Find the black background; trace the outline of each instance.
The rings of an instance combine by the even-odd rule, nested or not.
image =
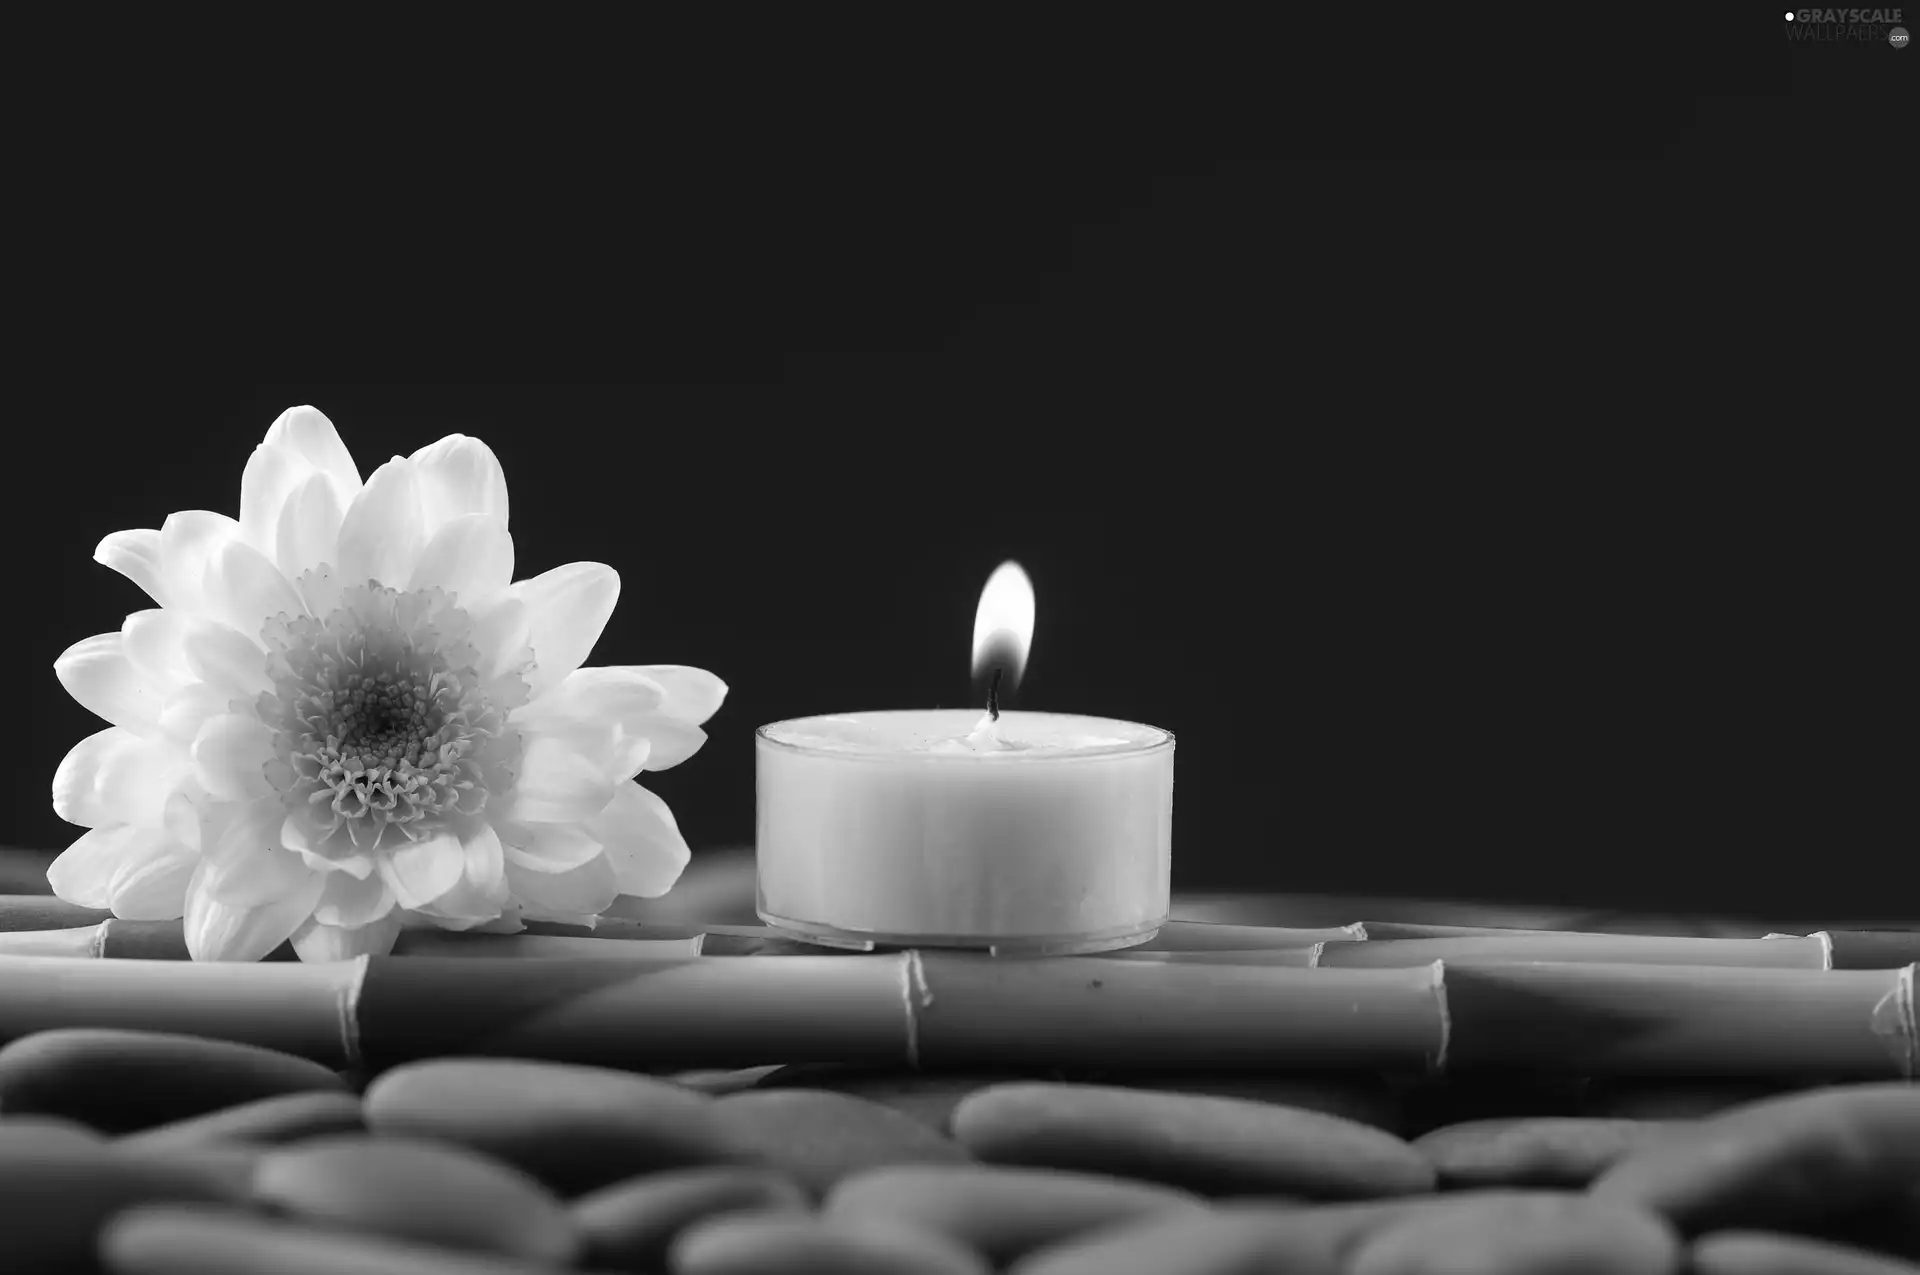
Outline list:
[[[52,849],[73,839],[46,796],[53,767],[95,725],[51,676],[59,651],[150,603],[89,556],[100,536],[193,507],[235,513],[245,456],[281,409],[310,402],[333,418],[363,472],[455,430],[487,440],[507,471],[520,579],[577,558],[617,567],[623,597],[590,663],[695,663],[733,687],[700,756],[652,778],[696,849],[751,840],[753,726],[799,713],[968,703],[971,614],[987,573],[1011,556],[1035,579],[1039,632],[1018,706],[1129,717],[1177,732],[1176,886],[1387,893],[1767,913],[1915,911],[1909,765],[1893,738],[1911,718],[1907,497],[1880,446],[1897,436],[1886,295],[1907,270],[1886,155],[1901,64],[1887,48],[1788,49],[1774,11],[1721,29],[1540,33],[1518,58],[1471,38],[1139,34],[1126,46],[1007,38],[975,56],[874,58],[853,45],[745,64],[730,51],[674,78],[666,51],[617,78],[564,64],[539,77],[398,66],[260,94],[173,80],[38,148],[15,314],[27,320],[11,435],[14,707],[2,841]]]

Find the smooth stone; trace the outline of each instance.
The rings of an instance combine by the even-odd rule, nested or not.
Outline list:
[[[989,1275],[984,1257],[942,1236],[901,1226],[855,1225],[830,1221],[817,1216],[781,1211],[769,1213],[738,1213],[709,1219],[684,1231],[669,1250],[668,1269],[675,1275]]]
[[[901,1165],[867,1171],[845,1178],[826,1196],[824,1216],[849,1221],[895,1221],[944,1235],[985,1255],[998,1267],[1037,1249],[1117,1224],[1168,1212],[1204,1209],[1201,1197],[1174,1188],[1105,1175],[1053,1169],[1028,1169],[986,1166]]]
[[[146,1206],[123,1212],[104,1228],[99,1243],[100,1259],[116,1275],[354,1275],[551,1275],[552,1266],[393,1240],[338,1229],[313,1227],[204,1207]]]
[[[573,1261],[581,1244],[565,1208],[531,1176],[465,1148],[403,1138],[348,1135],[316,1139],[263,1154],[253,1178],[254,1200],[287,1217],[445,1247],[491,1252],[535,1262],[562,1265]]]
[[[116,1157],[164,1167],[169,1171],[184,1176],[197,1176],[219,1195],[239,1200],[251,1200],[254,1173],[266,1148],[258,1145],[234,1142],[212,1142],[189,1146],[151,1148],[131,1145],[123,1140],[108,1144]]]
[[[661,1074],[659,1078],[688,1089],[715,1096],[745,1091],[755,1088],[782,1070],[784,1064],[771,1064],[741,1069],[702,1069]]]
[[[1615,1162],[1654,1139],[1686,1127],[1677,1123],[1578,1117],[1484,1119],[1443,1127],[1414,1140],[1413,1147],[1434,1162],[1442,1187],[1495,1186],[1585,1187]]]
[[[1090,1082],[1124,1087],[1235,1098],[1299,1108],[1348,1119],[1399,1135],[1406,1122],[1400,1099],[1382,1077],[1367,1073],[1312,1073],[1257,1075],[1218,1072],[1150,1074],[1135,1077],[1110,1073],[1086,1079]]]
[[[306,1138],[366,1131],[366,1122],[359,1097],[347,1092],[318,1091],[307,1093],[286,1094],[239,1104],[225,1109],[155,1127],[121,1138],[118,1145],[157,1149],[230,1142],[276,1145],[296,1142]]]
[[[763,1163],[785,1170],[818,1197],[843,1177],[868,1168],[905,1163],[968,1163],[973,1157],[952,1139],[887,1106],[837,1092],[803,1089],[780,1089],[744,1093],[717,1099],[715,1105],[735,1144],[752,1148]]]
[[[1872,1250],[1920,1263],[1920,1178],[1912,1184],[1894,1198],[1844,1212],[1804,1229],[1811,1237]]]
[[[1670,1218],[1687,1233],[1735,1227],[1790,1227],[1893,1199],[1920,1178],[1920,1087],[1903,1082],[1830,1087],[1753,1103],[1693,1124],[1684,1137],[1662,1139],[1624,1158],[1597,1179],[1590,1189],[1599,1197],[1641,1204]]]
[[[1463,1199],[1449,1207],[1427,1210],[1385,1227],[1358,1246],[1345,1268],[1344,1275],[1677,1275],[1684,1255],[1681,1240],[1664,1220],[1643,1209],[1580,1194],[1542,1193],[1529,1196],[1516,1194],[1496,1199]]]
[[[1522,1072],[1517,1074],[1491,1073],[1396,1079],[1393,1083],[1402,1116],[1402,1136],[1417,1137],[1441,1127],[1479,1120],[1508,1118],[1572,1117],[1587,1114],[1592,1082],[1586,1078]]]
[[[246,1195],[232,1191],[191,1165],[182,1169],[162,1161],[119,1155],[106,1141],[88,1140],[64,1127],[0,1129],[0,1270],[30,1272],[91,1269],[97,1236],[102,1225],[121,1210],[150,1201],[191,1201],[231,1205],[243,1203]]]
[[[650,1174],[598,1189],[571,1202],[571,1219],[585,1246],[586,1261],[646,1270],[663,1264],[670,1244],[684,1229],[711,1216],[729,1212],[792,1209],[810,1213],[813,1201],[806,1189],[778,1170],[748,1167],[720,1166]]]
[[[1779,1096],[1786,1091],[1777,1083],[1736,1080],[1621,1080],[1596,1086],[1587,1099],[1586,1114],[1596,1117],[1653,1120],[1682,1120],[1709,1117],[1746,1104]]]
[[[984,1161],[1115,1174],[1179,1186],[1214,1195],[1278,1192],[1327,1199],[1388,1196],[1433,1191],[1437,1179],[1432,1165],[1406,1142],[1377,1128],[1318,1112],[1222,1097],[1162,1093],[1105,1086],[1020,1083],[993,1087],[970,1096],[954,1111],[954,1132],[960,1143]]]
[[[1920,1265],[1864,1249],[1801,1236],[1757,1231],[1725,1230],[1696,1239],[1689,1254],[1688,1275],[1920,1275]]]
[[[377,1133],[407,1134],[459,1142],[527,1171],[564,1196],[572,1196],[637,1175],[668,1169],[750,1160],[752,1155],[735,1144],[718,1110],[718,1100],[659,1079],[591,1066],[488,1058],[460,1058],[409,1063],[387,1071],[370,1084],[362,1100],[369,1127]]]
[[[0,1116],[0,1146],[9,1138],[26,1138],[63,1137],[78,1144],[89,1145],[105,1145],[106,1139],[98,1131],[80,1122],[56,1116],[21,1115],[17,1116]]]
[[[952,1110],[971,1093],[995,1084],[1033,1078],[1025,1074],[1010,1072],[915,1072],[903,1070],[802,1065],[782,1068],[760,1084],[763,1089],[802,1087],[851,1094],[895,1109],[944,1134],[950,1132]]]
[[[61,1115],[110,1134],[128,1133],[262,1098],[297,1092],[343,1091],[344,1085],[333,1071],[313,1061],[261,1047],[184,1035],[112,1029],[64,1028],[33,1033],[0,1048],[0,1112]]]
[[[1436,1198],[1422,1197],[1294,1209],[1226,1204],[1195,1214],[1170,1213],[1104,1229],[1073,1240],[1038,1249],[1008,1266],[1009,1275],[1175,1275],[1341,1275],[1346,1255],[1369,1235]]]

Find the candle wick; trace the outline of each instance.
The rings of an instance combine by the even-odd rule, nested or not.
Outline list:
[[[988,711],[991,719],[997,722],[1000,715],[998,692],[1003,673],[1002,669],[996,668],[993,673],[988,692]]]

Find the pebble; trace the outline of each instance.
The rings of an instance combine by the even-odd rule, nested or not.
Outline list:
[[[1920,1275],[1920,1265],[1859,1248],[1793,1235],[1753,1231],[1725,1230],[1701,1238],[1694,1243],[1689,1254],[1689,1275]]]
[[[1902,1082],[1830,1087],[1750,1104],[1693,1124],[1686,1137],[1660,1140],[1620,1160],[1591,1185],[1599,1197],[1642,1204],[1670,1218],[1686,1232],[1746,1226],[1793,1226],[1890,1199],[1920,1177],[1920,1087]]]
[[[698,1224],[682,1233],[671,1246],[667,1268],[675,1275],[988,1275],[990,1268],[980,1255],[942,1236],[899,1225],[855,1225],[830,1221],[816,1216],[783,1212],[724,1215]]]
[[[1409,1197],[1399,1200],[1293,1209],[1223,1205],[1198,1214],[1171,1214],[1109,1228],[1079,1239],[1037,1250],[1009,1266],[1010,1275],[1235,1275],[1261,1275],[1283,1271],[1290,1275],[1341,1275],[1344,1258],[1365,1237],[1436,1197]]]
[[[1422,1211],[1380,1229],[1355,1249],[1342,1275],[1677,1275],[1684,1255],[1681,1241],[1665,1221],[1644,1209],[1583,1195],[1541,1192],[1482,1199],[1462,1198],[1446,1207]]]
[[[1402,1113],[1401,1131],[1406,1137],[1418,1136],[1441,1127],[1478,1120],[1503,1118],[1568,1117],[1588,1114],[1592,1082],[1586,1078],[1529,1073],[1493,1073],[1397,1079],[1394,1083]]]
[[[264,1154],[253,1177],[254,1200],[288,1217],[446,1247],[490,1252],[562,1266],[575,1258],[581,1246],[565,1208],[530,1176],[465,1148],[402,1138],[347,1135],[317,1139]]]
[[[31,1115],[8,1116],[0,1115],[0,1147],[10,1138],[63,1138],[80,1144],[103,1145],[106,1141],[102,1135],[88,1126],[63,1117]]]
[[[337,1074],[316,1062],[261,1047],[184,1035],[112,1029],[64,1028],[33,1033],[0,1048],[0,1112],[47,1114],[71,1118],[110,1135],[132,1132],[265,1097],[298,1092],[344,1091]]]
[[[149,1201],[193,1201],[238,1205],[245,1197],[195,1169],[116,1154],[111,1145],[50,1121],[38,1125],[10,1120],[0,1125],[0,1269],[22,1272],[89,1270],[99,1228],[120,1210]]]
[[[215,1142],[191,1146],[149,1148],[132,1144],[129,1139],[108,1144],[117,1158],[151,1164],[183,1177],[195,1177],[206,1183],[209,1189],[223,1198],[250,1200],[254,1173],[266,1148],[257,1145],[231,1142]]]
[[[784,1069],[781,1063],[741,1069],[700,1069],[662,1074],[660,1078],[682,1087],[711,1095],[731,1094],[755,1088]]]
[[[983,1161],[1112,1173],[1189,1188],[1206,1194],[1293,1193],[1315,1198],[1364,1198],[1428,1192],[1437,1184],[1434,1167],[1406,1142],[1379,1129],[1326,1114],[1272,1104],[1210,1096],[1162,1093],[1106,1086],[1020,1083],[992,1087],[968,1097],[954,1112],[955,1138]]]
[[[581,1065],[484,1058],[460,1058],[410,1063],[385,1072],[368,1086],[363,1101],[369,1127],[377,1133],[409,1134],[461,1143],[523,1169],[566,1197],[648,1172],[753,1158],[733,1142],[714,1099],[662,1080],[631,1073]]]
[[[812,1210],[810,1194],[789,1176],[775,1170],[749,1167],[717,1166],[651,1174],[601,1188],[573,1201],[570,1211],[574,1227],[583,1240],[587,1261],[627,1269],[650,1269],[660,1267],[673,1240],[686,1228],[716,1214],[740,1211]]]
[[[1435,1164],[1442,1188],[1510,1186],[1583,1187],[1626,1154],[1686,1126],[1680,1123],[1576,1117],[1482,1119],[1443,1127],[1417,1138],[1412,1145]]]
[[[350,1092],[315,1091],[270,1097],[154,1127],[122,1138],[118,1145],[156,1149],[204,1145],[221,1141],[277,1145],[325,1135],[364,1132],[367,1127],[360,1100]]]
[[[967,1096],[990,1085],[1031,1078],[1025,1074],[1010,1072],[915,1072],[886,1069],[816,1066],[794,1066],[780,1069],[761,1083],[764,1089],[802,1087],[852,1094],[897,1110],[944,1134],[950,1132],[952,1111]]]
[[[1138,1078],[1102,1078],[1095,1082],[1117,1084],[1125,1087],[1236,1098],[1288,1106],[1344,1118],[1397,1134],[1405,1127],[1405,1115],[1400,1101],[1384,1079],[1371,1073],[1305,1073],[1279,1075],[1241,1076],[1230,1073],[1152,1075]]]
[[[794,1088],[749,1092],[721,1098],[714,1103],[734,1143],[752,1148],[761,1162],[783,1169],[818,1197],[847,1175],[869,1168],[900,1163],[967,1163],[973,1158],[956,1141],[889,1107],[854,1096],[830,1091]]]
[[[1585,1106],[1586,1114],[1597,1117],[1654,1120],[1696,1119],[1719,1114],[1734,1107],[1780,1095],[1783,1091],[1779,1084],[1757,1081],[1621,1080],[1594,1087]]]
[[[1030,1252],[1097,1229],[1171,1211],[1191,1211],[1206,1207],[1201,1197],[1172,1188],[1105,1175],[1060,1170],[973,1166],[904,1165],[866,1171],[842,1180],[825,1199],[825,1217],[850,1221],[896,1221],[944,1235],[985,1255],[998,1267]]]
[[[100,1257],[112,1275],[336,1275],[518,1275],[551,1274],[551,1266],[397,1241],[345,1231],[296,1225],[235,1212],[180,1206],[145,1206],[122,1213],[103,1229],[99,1247]]]

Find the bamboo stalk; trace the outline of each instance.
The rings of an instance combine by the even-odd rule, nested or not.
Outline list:
[[[1452,964],[1507,964],[1544,961],[1595,964],[1651,964],[1681,966],[1724,966],[1822,970],[1830,968],[1830,947],[1825,937],[1735,939],[1622,935],[1544,933],[1504,937],[1470,936],[1318,944],[1312,951],[1311,965],[1330,968],[1384,968],[1422,965],[1438,959]]]
[[[702,957],[611,960],[376,958],[322,964],[244,965],[0,956],[0,1042],[52,1026],[117,1026],[201,1034],[262,1044],[343,1065],[456,1054],[498,1054],[654,1070],[814,1062],[921,1067],[1091,1066],[1111,1070],[1527,1068],[1565,1074],[1825,1078],[1913,1078],[1920,1053],[1912,967],[1869,971],[1551,963],[1336,970],[1218,962],[1213,954],[1160,954],[1160,959],[1058,958],[1011,960],[957,952],[752,959]]]

